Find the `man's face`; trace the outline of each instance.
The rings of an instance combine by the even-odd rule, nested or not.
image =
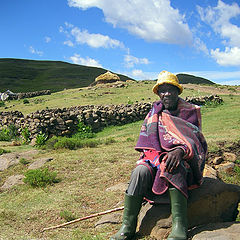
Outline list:
[[[178,96],[179,92],[178,88],[170,84],[163,84],[158,87],[158,94],[165,108],[165,109],[170,110],[175,110],[177,108],[178,100]]]

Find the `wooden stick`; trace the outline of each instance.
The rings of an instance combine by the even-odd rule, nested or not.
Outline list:
[[[119,211],[124,209],[124,206],[121,207],[112,209],[102,212],[98,213],[97,213],[87,216],[73,220],[65,223],[54,226],[48,227],[43,229],[42,232],[48,230],[50,230],[66,226],[80,221],[88,219],[102,215],[103,215],[114,212]]]

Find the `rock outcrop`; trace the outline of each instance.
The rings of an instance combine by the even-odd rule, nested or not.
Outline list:
[[[205,178],[203,185],[200,188],[189,191],[188,209],[188,213],[189,229],[197,226],[204,225],[211,223],[226,222],[230,222],[235,221],[238,213],[238,205],[240,201],[240,186],[235,185],[231,184],[227,184],[219,180],[214,179],[210,178]],[[139,221],[138,226],[139,234],[144,235],[149,235],[158,239],[163,239],[167,236],[170,231],[171,223],[170,204],[162,205],[151,205],[148,203],[144,206],[143,206],[139,216]]]

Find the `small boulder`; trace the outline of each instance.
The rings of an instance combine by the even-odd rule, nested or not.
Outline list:
[[[214,169],[210,166],[206,164],[203,172],[203,176],[206,177],[217,179],[217,175],[218,175],[216,170]]]
[[[226,162],[227,161],[235,163],[237,159],[237,158],[236,154],[228,152],[224,152],[223,155],[223,156]]]
[[[3,190],[11,189],[13,187],[17,185],[24,184],[23,180],[24,176],[25,175],[14,175],[16,176],[11,176],[8,178],[7,179],[4,184],[1,188]]]
[[[28,169],[37,169],[43,167],[41,166],[45,166],[43,165],[48,162],[53,160],[53,158],[46,157],[48,158],[42,158],[35,161],[31,164],[29,165]]]
[[[0,172],[5,170],[6,169],[7,169],[12,166],[18,164],[20,159],[19,158],[19,154],[15,153],[8,153],[0,155]]]
[[[232,162],[228,162],[215,166],[216,169],[221,172],[232,173],[234,170],[235,164]]]

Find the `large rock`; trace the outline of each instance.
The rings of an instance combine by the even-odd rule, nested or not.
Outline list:
[[[3,170],[7,169],[12,166],[19,163],[20,157],[19,159],[19,154],[15,153],[5,153],[7,154],[2,154],[0,157],[0,171],[5,171]]]
[[[240,236],[240,222],[229,222],[225,223],[212,223],[195,229],[190,235],[193,236],[192,240],[204,240],[208,239],[217,240],[239,240]]]
[[[231,184],[227,184],[219,180],[205,177],[203,185],[200,188],[189,191],[188,208],[188,214],[189,228],[197,226],[211,223],[224,222],[231,222],[235,220],[238,213],[238,204],[240,201],[240,186],[235,185]],[[142,209],[139,215],[138,228],[140,235],[149,235],[158,239],[164,239],[170,231],[171,223],[170,204],[154,205],[150,205],[148,202]]]
[[[15,153],[8,153],[0,155],[0,172],[5,170],[14,165],[18,164],[21,158],[30,159],[39,152],[37,151],[39,150],[28,150],[30,151]]]

